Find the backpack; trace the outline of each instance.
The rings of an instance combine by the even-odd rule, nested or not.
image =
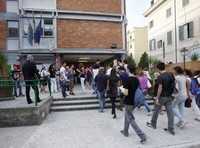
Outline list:
[[[199,77],[191,79],[190,88],[190,92],[194,95],[200,95],[200,89],[197,78]]]
[[[87,78],[93,77],[92,76],[92,74],[90,69],[88,67],[86,70],[86,74]]]
[[[144,102],[145,98],[145,97],[142,91],[140,86],[139,85],[135,92],[134,101],[134,108],[138,107],[138,106]]]

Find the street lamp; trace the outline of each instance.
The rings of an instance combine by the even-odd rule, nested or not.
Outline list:
[[[183,68],[185,71],[185,58],[189,50],[184,47],[181,51],[180,49],[181,54],[183,57],[183,64],[184,64]]]

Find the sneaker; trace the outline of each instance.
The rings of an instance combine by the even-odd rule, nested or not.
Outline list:
[[[187,123],[188,122],[184,121],[182,123],[181,121],[180,128],[183,129],[184,128]]]
[[[181,121],[178,122],[174,124],[178,127],[180,127],[181,123]]]
[[[198,117],[197,116],[194,120],[198,121],[199,122],[200,122],[200,118]]]
[[[156,126],[152,125],[152,123],[146,122],[147,126],[151,128],[156,129]]]
[[[171,130],[167,129],[169,128],[164,128],[164,132],[165,131],[171,134],[171,135],[175,135],[175,132]]]
[[[123,130],[119,131],[126,137],[128,137],[129,136],[128,132],[126,132]]]
[[[34,102],[32,100],[28,102],[28,104],[32,104]]]
[[[148,112],[147,116],[151,116],[152,114],[151,110],[150,112]]]
[[[147,138],[146,137],[143,139],[141,139],[140,143],[143,144],[145,144],[147,142]]]
[[[137,111],[140,111],[140,108],[136,108]]]

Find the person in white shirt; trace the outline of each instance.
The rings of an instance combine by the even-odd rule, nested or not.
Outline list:
[[[97,94],[97,90],[96,85],[94,80],[96,76],[99,72],[100,64],[100,60],[97,59],[95,63],[92,68],[93,75],[93,79],[92,86],[94,91],[93,94]]]
[[[62,93],[63,97],[66,97],[67,96],[66,92],[67,84],[69,81],[66,76],[66,62],[62,62],[62,67],[60,69],[60,79],[61,83]]]
[[[180,66],[176,66],[175,68],[174,66],[175,82],[175,86],[178,90],[178,94],[176,95],[174,100],[173,103],[173,108],[174,116],[175,116],[179,119],[178,123],[176,123],[177,126],[182,129],[186,124],[187,122],[185,120],[185,101],[189,95],[189,91],[187,91],[187,87],[190,87],[188,86],[187,85],[187,80],[184,74],[184,72]],[[177,109],[178,107],[178,111]]]
[[[108,68],[106,72],[106,76],[110,76],[111,71],[113,66],[113,63],[109,63],[108,66]]]
[[[41,93],[46,93],[47,92],[46,89],[48,78],[50,75],[50,74],[51,73],[47,72],[46,67],[43,67],[41,70],[41,74],[40,74],[42,79],[41,84]]]

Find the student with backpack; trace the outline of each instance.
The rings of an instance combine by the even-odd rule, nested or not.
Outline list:
[[[199,83],[200,79],[200,70],[198,70],[194,72],[194,77],[191,82],[191,92],[194,96],[195,94],[195,101],[198,107],[200,108],[200,81]]]
[[[128,128],[129,130],[129,124],[131,125],[134,130],[140,138],[140,143],[145,144],[147,140],[147,138],[145,134],[140,128],[137,124],[135,120],[135,118],[133,114],[134,105],[134,101],[135,93],[139,85],[139,81],[137,77],[134,76],[135,71],[136,69],[135,65],[131,64],[127,67],[129,75],[129,76],[126,80],[123,86],[123,87],[125,90],[121,92],[125,95],[124,102],[125,118],[124,125],[124,129],[120,132],[126,137],[130,136],[129,135]]]
[[[200,122],[200,112],[199,108],[196,103],[195,99],[195,95],[194,95],[190,92],[192,92],[192,89],[194,93],[194,88],[193,87],[197,85],[195,85],[195,81],[193,75],[193,74],[190,70],[186,69],[185,68],[184,72],[188,81],[189,81],[190,87],[189,95],[192,100],[191,106],[193,110],[194,111],[196,116],[195,119],[195,120]]]

